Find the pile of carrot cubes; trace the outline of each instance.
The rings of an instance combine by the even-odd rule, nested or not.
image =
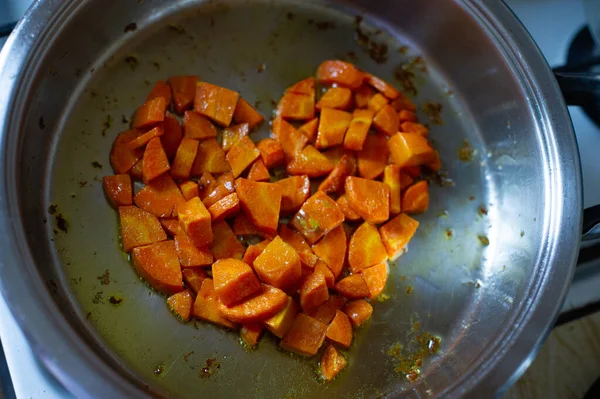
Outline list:
[[[108,199],[119,212],[123,250],[130,254],[135,270],[153,288],[169,295],[167,303],[172,312],[186,322],[193,317],[239,331],[245,344],[255,347],[265,329],[280,339],[280,347],[304,356],[314,356],[327,340],[320,363],[324,379],[331,380],[346,366],[346,359],[336,348],[350,348],[354,330],[367,322],[373,312],[372,300],[382,293],[389,275],[388,260],[400,255],[420,224],[407,214],[425,212],[428,207],[428,182],[419,178],[423,166],[437,172],[440,167],[439,156],[427,140],[428,129],[418,122],[413,102],[386,82],[343,61],[329,60],[320,64],[315,75],[290,86],[279,101],[271,127],[271,136],[255,143],[249,136],[265,119],[235,91],[205,82],[194,76],[178,76],[157,82],[132,120],[132,128],[116,136],[109,158],[116,174],[102,179]],[[145,183],[134,196],[132,180]],[[316,83],[324,89],[317,92]]]

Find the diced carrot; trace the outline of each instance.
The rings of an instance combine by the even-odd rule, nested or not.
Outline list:
[[[360,176],[366,179],[375,179],[382,174],[387,163],[389,155],[389,151],[386,137],[381,134],[368,134],[364,143],[363,150],[357,154],[358,162],[358,171]]]
[[[160,241],[165,240],[167,237],[158,220],[155,216],[134,206],[121,206],[118,208],[121,228],[121,236],[125,252],[130,252],[133,248],[150,244]]]
[[[216,186],[213,191],[209,193],[204,197],[203,201],[204,205],[208,208],[217,202],[229,195],[235,192],[235,185],[232,173],[227,172],[221,175],[217,178],[216,182]]]
[[[347,362],[345,358],[341,355],[333,345],[329,344],[326,348],[321,358],[320,365],[321,371],[325,380],[329,381],[333,379],[347,366]]]
[[[355,273],[374,265],[386,261],[388,256],[380,235],[376,227],[366,221],[358,228],[350,238],[348,254],[348,261],[351,272]]]
[[[402,168],[405,173],[412,178],[415,179],[419,178],[421,174],[422,170],[421,171],[421,166],[409,166]]]
[[[200,176],[203,172],[214,173],[222,173],[231,171],[231,167],[225,158],[225,153],[219,144],[216,139],[210,139],[206,140],[202,140],[198,148],[198,152],[192,166],[192,176]]]
[[[202,202],[198,197],[195,197],[190,200],[178,206],[178,218],[183,230],[195,245],[200,248],[210,245],[213,241],[213,234],[211,224],[211,218],[208,211]]]
[[[427,181],[423,180],[414,184],[407,189],[402,196],[402,210],[406,213],[422,213],[427,211],[429,204],[429,196],[428,185]]]
[[[340,275],[344,265],[348,243],[347,238],[342,225],[339,225],[324,236],[320,241],[313,245],[312,249],[315,254],[324,261],[331,270],[336,278]]]
[[[252,164],[249,171],[247,176],[248,180],[263,182],[268,182],[270,179],[270,174],[263,161],[262,158],[257,158]]]
[[[103,186],[106,196],[110,203],[114,208],[118,208],[119,206],[130,205],[132,204],[132,184],[130,176],[127,174],[122,174],[118,175],[108,176],[103,177]]]
[[[356,151],[361,151],[370,128],[373,121],[374,112],[368,109],[356,109],[353,114],[353,116],[344,139],[344,148]]]
[[[355,91],[354,100],[357,109],[367,108],[369,101],[377,92],[371,87],[368,85],[364,84]]]
[[[248,124],[249,128],[252,129],[260,124],[264,121],[264,117],[253,107],[244,99],[240,97],[237,103],[233,116],[234,121],[239,124]]]
[[[343,192],[346,178],[356,172],[357,164],[354,154],[353,155],[350,151],[341,158],[339,163],[335,166],[328,176],[322,181],[318,188],[319,191],[323,191],[327,193]]]
[[[369,297],[370,293],[367,285],[363,278],[359,274],[355,274],[344,278],[337,282],[335,286],[335,290],[342,295],[348,298],[353,299],[358,298]]]
[[[424,137],[427,137],[429,133],[429,130],[423,125],[419,123],[416,123],[416,121],[403,121],[401,124],[401,128],[400,130],[405,133],[412,133],[417,134]],[[404,110],[400,112],[411,112],[409,111]]]
[[[386,221],[389,217],[389,187],[385,184],[381,182],[351,176],[346,179],[345,187],[347,200],[350,207],[366,221],[374,223],[380,223]]]
[[[388,141],[388,145],[393,162],[400,167],[417,166],[429,163],[435,159],[435,152],[424,137],[413,133],[396,133]]]
[[[307,240],[310,245],[314,243],[323,236],[341,224],[344,220],[344,216],[334,200],[321,191],[318,191],[304,203],[300,209],[292,219],[290,225],[303,235]]]
[[[350,320],[346,314],[340,310],[337,310],[335,316],[329,325],[327,330],[326,337],[330,340],[342,346],[342,347],[347,348],[351,345],[353,337],[353,333],[352,326]]]
[[[179,146],[171,167],[171,175],[174,179],[178,179],[180,180],[189,178],[191,173],[192,167],[198,153],[199,141],[184,136]]]
[[[352,114],[344,111],[326,108],[322,110],[320,116],[317,136],[315,146],[320,149],[343,144],[344,140],[344,136],[352,119]]]
[[[143,172],[142,174],[143,166],[143,158],[142,158],[134,164],[134,165],[127,173],[131,178],[132,179],[136,181],[142,181],[143,179]]]
[[[159,137],[155,137],[148,143],[144,152],[142,168],[142,173],[144,182],[147,183],[170,169],[169,161],[163,148]]]
[[[282,190],[279,185],[271,183],[256,182],[241,178],[237,178],[235,186],[236,192],[238,196],[242,210],[254,225],[268,234],[273,234],[277,231],[282,194]]]
[[[182,291],[184,287],[183,286],[182,274],[175,247],[175,243],[171,240],[158,242],[145,246],[133,248],[132,255],[133,264],[138,274],[149,284],[158,291],[170,294]]]
[[[384,171],[383,182],[388,185],[390,193],[390,214],[396,214],[400,213],[401,209],[401,202],[400,198],[401,188],[401,169],[396,165],[386,165]]]
[[[300,304],[303,310],[313,309],[324,303],[329,297],[328,288],[323,273],[314,272],[305,278],[299,290],[299,294]]]
[[[390,259],[394,259],[403,253],[406,246],[415,233],[420,223],[404,213],[401,213],[380,227],[381,240],[387,252],[387,254]]]
[[[161,217],[160,222],[163,228],[170,236],[174,237],[181,234],[185,234],[181,228],[181,226],[177,218],[162,218]]]
[[[227,306],[229,306],[263,290],[261,284],[250,267],[250,266],[240,260],[234,259],[219,259],[212,266],[212,274],[215,294],[220,301]]]
[[[303,313],[299,313],[294,320],[290,328],[280,343],[280,346],[284,349],[307,357],[315,355],[323,343],[326,334],[327,326],[320,322]]]
[[[154,138],[162,136],[164,132],[162,126],[157,126],[140,135],[132,140],[126,144],[128,148],[132,150],[141,147],[145,146],[148,142]]]
[[[369,100],[368,109],[374,112],[372,114],[376,114],[388,105],[389,101],[383,94],[379,93],[377,93]]]
[[[347,198],[345,194],[342,194],[336,201],[336,202],[343,213],[346,221],[357,221],[361,219],[360,215],[359,215],[351,209],[348,203]]]
[[[298,306],[296,302],[292,297],[288,297],[287,303],[284,308],[275,315],[268,319],[264,321],[264,324],[269,331],[278,338],[282,338],[287,332],[290,328],[298,312]]]
[[[320,110],[326,108],[330,108],[344,110],[348,109],[352,104],[352,92],[350,89],[342,87],[332,87],[327,90],[321,97],[317,103],[316,108]]]
[[[250,129],[248,123],[239,124],[222,129],[222,147],[224,151],[228,152],[234,145],[240,141],[243,137],[248,136]]]
[[[318,117],[313,119],[305,123],[301,126],[300,126],[298,130],[307,138],[309,143],[314,143],[314,142],[316,138],[319,121]]]
[[[314,96],[310,95],[301,94],[290,92],[286,92],[281,98],[277,107],[277,115],[282,118],[290,120],[309,120],[314,118],[315,114],[315,101]]]
[[[275,315],[285,307],[288,302],[288,297],[283,291],[266,284],[262,284],[262,291],[256,295],[248,298],[241,302],[228,307],[221,302],[217,300],[217,308],[221,315],[234,322],[247,324],[264,321]]]
[[[402,191],[414,183],[414,179],[409,175],[406,173],[401,173],[400,178],[400,187],[401,191]],[[396,166],[398,165],[393,165]]]
[[[411,128],[413,124],[421,126],[426,129],[423,125],[416,123],[417,121],[418,123],[418,118],[415,112],[404,109],[398,112],[398,117],[401,124],[401,128],[403,132],[412,132],[417,133],[416,131],[404,130],[404,126],[402,125],[406,122],[409,122],[409,124],[405,126],[410,129]]]
[[[273,138],[277,140],[281,144],[284,154],[284,158],[288,161],[296,157],[296,156],[306,145],[308,141],[307,137],[296,129],[290,124],[280,117],[276,117],[272,122],[272,130]]]
[[[299,284],[301,276],[301,265],[299,256],[292,246],[286,243],[278,236],[270,242],[259,256],[253,262],[254,268],[261,281],[283,290],[288,291],[294,288]]]
[[[335,280],[336,278],[331,270],[323,260],[316,258],[318,259],[314,267],[314,272],[322,274],[324,276],[327,287],[332,289],[335,285]]]
[[[159,217],[173,217],[177,215],[178,207],[186,202],[179,189],[169,174],[164,174],[151,181],[138,192],[134,197],[134,202],[138,207]]]
[[[388,104],[382,108],[379,112],[377,112],[373,120],[373,127],[380,132],[389,136],[391,136],[397,133],[399,129],[399,123],[398,114],[392,106]]]
[[[239,213],[240,207],[239,200],[236,193],[232,193],[224,197],[209,207],[208,210],[211,215],[212,221],[215,222],[224,220]]]
[[[245,169],[251,165],[253,161],[260,157],[260,152],[249,137],[244,136],[226,153],[226,158],[232,169],[234,177],[239,177]]]
[[[217,129],[209,119],[191,110],[189,111],[185,111],[183,121],[183,129],[185,137],[192,139],[203,140],[209,138],[216,138],[218,133]]]
[[[172,114],[167,111],[162,125],[164,133],[161,137],[161,142],[168,159],[172,159],[174,157],[182,139],[183,135],[181,126],[179,122]]]
[[[254,260],[263,252],[266,247],[271,241],[268,239],[260,242],[256,244],[248,246],[243,256],[242,261],[252,266],[253,266]]]
[[[326,302],[314,309],[306,311],[306,314],[324,324],[329,324],[335,316],[336,311],[343,308],[347,301],[345,297],[338,295],[331,294]]]
[[[263,333],[265,328],[263,324],[257,323],[250,323],[241,326],[240,332],[240,336],[242,340],[247,346],[252,347],[257,346],[260,339]]]
[[[130,149],[127,145],[129,142],[138,137],[143,133],[141,130],[133,129],[121,133],[117,136],[113,144],[110,155],[110,162],[116,174],[123,174],[128,172],[143,156],[143,152],[142,148]]]
[[[167,105],[166,99],[162,97],[158,97],[144,103],[136,112],[133,119],[132,126],[134,128],[146,128],[164,120],[164,117]]]
[[[309,177],[305,175],[306,176],[294,176],[280,180],[275,183],[282,189],[282,197],[281,201],[280,212],[283,216],[297,211],[308,198],[310,195],[310,182]]]
[[[190,290],[185,290],[172,295],[167,299],[167,304],[170,311],[179,319],[187,323],[190,320],[194,301],[194,298]]]
[[[239,97],[239,93],[233,91],[228,89],[205,82],[197,82],[196,91],[194,102],[194,110],[212,120],[221,126],[226,127],[230,125]]]
[[[335,166],[336,166],[340,163],[341,159],[344,155],[351,154],[353,154],[341,146],[336,146],[334,147],[329,149],[322,152],[333,164]]]
[[[389,273],[389,270],[387,262],[383,262],[362,270],[359,273],[365,281],[369,289],[370,294],[369,299],[375,298],[382,293],[386,285]]]
[[[327,158],[311,145],[308,145],[287,165],[286,170],[290,175],[305,175],[309,177],[318,177],[329,173],[333,169],[333,165]]]
[[[299,81],[293,85],[287,88],[285,92],[309,95],[313,95],[314,97],[315,91],[315,80],[312,76]]]
[[[416,106],[412,100],[401,93],[400,96],[395,99],[391,102],[392,106],[399,112],[404,109],[413,112],[417,111],[416,110]]]
[[[193,315],[198,318],[221,326],[232,329],[236,327],[236,324],[222,316],[217,307],[217,299],[214,290],[214,285],[213,280],[209,278],[205,278],[202,283],[201,287],[197,294],[193,309]]]
[[[162,80],[158,80],[152,88],[150,92],[147,96],[145,101],[147,102],[159,97],[163,97],[165,100],[167,108],[171,102],[172,95],[171,94],[171,89],[167,83]]]
[[[298,254],[300,258],[302,269],[304,270],[305,268],[310,269],[314,269],[314,268],[319,260],[319,258],[311,251],[301,251],[303,252],[298,252]]]
[[[349,301],[345,306],[343,310],[349,317],[354,327],[359,327],[363,325],[370,317],[373,311],[372,305],[368,302],[363,299],[359,299],[357,300]]]
[[[185,283],[193,292],[197,294],[200,290],[203,282],[207,277],[207,274],[205,268],[186,268],[182,270],[183,279]]]
[[[196,84],[199,80],[199,76],[174,76],[169,78],[168,79],[168,83],[171,88],[173,96],[173,101],[175,110],[178,114],[182,114],[186,110],[192,107],[196,91]]]
[[[212,253],[208,247],[204,247],[202,248],[196,247],[189,237],[184,233],[179,235],[175,236],[174,241],[179,261],[182,267],[187,267],[210,266],[213,261],[213,257]]]
[[[434,153],[433,160],[425,164],[426,167],[435,172],[438,172],[441,168],[441,161],[438,150],[434,150]]]
[[[235,235],[240,236],[259,236],[263,237],[267,235],[267,234],[254,225],[250,219],[243,213],[241,213],[235,217],[233,224],[233,231]]]
[[[189,180],[185,181],[179,185],[179,188],[185,200],[187,201],[193,198],[194,197],[199,197],[199,193],[198,184],[193,181]]]
[[[344,61],[336,60],[328,60],[319,65],[316,75],[318,83],[329,85],[335,84],[355,90],[361,86],[365,75],[353,65]]]
[[[304,252],[312,252],[311,248],[303,237],[297,232],[291,229],[284,224],[280,224],[278,232],[279,237],[285,242],[292,246],[297,253]]]
[[[395,88],[386,82],[379,78],[371,74],[367,73],[365,75],[365,82],[376,89],[388,98],[392,100],[396,99],[400,96],[400,92]]]
[[[279,166],[283,161],[284,154],[283,149],[281,145],[277,140],[271,138],[267,138],[258,142],[257,147],[261,153],[261,159],[268,170],[276,166]]]
[[[212,225],[213,241],[211,248],[212,253],[215,259],[222,259],[231,258],[241,260],[244,254],[245,250],[243,246],[238,240],[229,226],[225,221],[215,223]]]
[[[207,195],[214,191],[218,184],[217,180],[208,172],[204,172],[198,180],[199,197],[203,200]]]

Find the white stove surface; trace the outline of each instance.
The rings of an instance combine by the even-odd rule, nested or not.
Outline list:
[[[557,66],[563,64],[569,43],[577,32],[586,23],[582,0],[505,0],[533,36],[551,66]],[[72,397],[39,363],[11,314],[5,301],[0,296],[0,337],[4,350],[16,397],[40,399],[53,398],[68,398]],[[600,179],[596,178],[600,171],[600,164],[595,162],[597,151],[600,146],[600,129],[593,124],[578,107],[569,107],[580,149],[584,186],[584,205],[587,207],[600,204]],[[575,308],[597,299],[595,295],[600,284],[600,272],[584,281],[574,283],[566,300],[563,310]],[[0,0],[0,25],[16,20],[22,16],[32,0]],[[0,47],[4,44],[4,40],[0,38]]]

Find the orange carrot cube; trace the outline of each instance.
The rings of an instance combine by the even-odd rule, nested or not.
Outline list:
[[[354,155],[349,150],[348,154],[343,155],[339,162],[322,182],[319,186],[318,190],[328,193],[343,192],[345,181],[347,177],[354,174],[356,170],[356,160]]]
[[[347,348],[351,345],[353,337],[353,333],[352,326],[350,320],[346,314],[340,310],[337,310],[335,316],[329,325],[327,329],[326,338],[336,343],[345,348]]]
[[[235,217],[233,224],[233,231],[236,236],[259,236],[263,237],[267,235],[252,223],[252,222],[244,213],[240,213],[239,215]]]
[[[149,284],[158,291],[169,294],[172,294],[184,290],[181,270],[176,251],[174,242],[169,240],[158,242],[145,246],[133,248],[132,257],[134,267],[139,275]]]
[[[353,90],[357,89],[363,84],[364,74],[353,65],[344,61],[336,60],[328,60],[320,64],[317,70],[316,76],[319,83],[327,85],[335,84],[352,89]]]
[[[398,115],[394,108],[388,104],[381,109],[381,110],[377,112],[373,120],[373,127],[380,132],[389,136],[391,136],[397,133],[399,129],[399,122]]]
[[[250,129],[247,123],[235,125],[223,129],[222,134],[222,147],[225,152],[227,152],[244,137],[248,136]]]
[[[270,169],[276,166],[279,166],[283,161],[284,154],[282,146],[279,142],[274,139],[270,138],[266,138],[258,142],[257,147],[261,154],[261,158],[266,168]]]
[[[313,119],[315,115],[315,103],[314,96],[289,92],[283,95],[278,104],[277,109],[277,115],[282,118],[292,120],[306,120]]]
[[[305,123],[297,129],[309,140],[307,141],[313,144],[316,138],[318,127],[319,121],[318,117],[313,119]]]
[[[199,144],[198,140],[196,140],[184,137],[181,142],[174,159],[171,168],[171,176],[175,179],[183,180],[190,177],[192,167],[197,155]]]
[[[264,117],[253,107],[244,99],[240,97],[235,108],[233,118],[236,123],[241,124],[247,123],[250,129],[252,129],[260,124],[264,121]]]
[[[429,198],[428,185],[427,181],[423,180],[411,186],[406,190],[402,196],[402,208],[405,213],[422,213],[427,211],[429,203]]]
[[[182,271],[183,278],[186,285],[196,294],[200,291],[203,281],[207,278],[207,274],[204,268],[183,268]]]
[[[300,132],[287,122],[280,117],[276,117],[272,122],[272,132],[273,138],[277,140],[281,144],[284,154],[284,158],[287,160],[291,160],[304,148],[308,141],[305,135]]]
[[[312,252],[311,248],[304,238],[297,232],[291,229],[284,224],[280,224],[278,232],[279,237],[285,242],[292,246],[297,253],[304,252]]]
[[[362,270],[359,273],[363,278],[369,289],[370,294],[369,299],[375,298],[382,293],[386,285],[389,274],[389,268],[387,262],[383,262]]]
[[[390,214],[396,214],[400,213],[401,209],[401,200],[400,196],[401,192],[401,170],[399,166],[395,165],[387,165],[384,169],[384,173],[383,182],[389,186],[390,190]]]
[[[236,327],[236,324],[222,316],[217,307],[217,298],[215,293],[213,280],[209,278],[205,278],[202,283],[201,287],[197,294],[192,313],[197,318],[219,325],[223,327],[232,329]]]
[[[189,180],[184,182],[179,185],[179,188],[185,200],[187,201],[193,198],[194,197],[199,197],[199,191],[198,184],[193,181]]]
[[[344,139],[344,148],[356,151],[361,151],[370,128],[373,121],[374,112],[368,109],[356,109],[353,114],[352,118]]]
[[[335,278],[339,277],[345,262],[348,241],[342,225],[339,225],[324,236],[320,241],[313,245],[312,249],[315,254],[326,263],[329,268],[333,273]]]
[[[334,166],[327,158],[311,145],[308,145],[287,165],[286,170],[290,175],[306,175],[309,177],[318,177],[327,174],[332,170]]]
[[[404,109],[413,112],[417,111],[416,110],[416,106],[412,100],[401,93],[400,92],[400,96],[395,99],[391,102],[392,106],[399,112]]]
[[[213,243],[213,234],[211,224],[211,219],[210,214],[202,202],[198,197],[195,197],[190,200],[178,206],[178,215],[179,221],[184,231],[194,244],[196,247],[203,248]]]
[[[363,278],[359,274],[355,274],[344,278],[339,281],[335,284],[335,290],[342,295],[350,299],[369,297],[370,293],[367,285]]]
[[[264,321],[265,327],[274,335],[279,338],[283,338],[283,337],[287,332],[290,328],[298,312],[298,306],[296,302],[293,298],[289,297],[287,303],[285,307],[275,315],[268,319]]]
[[[424,137],[413,133],[396,133],[388,140],[388,144],[391,156],[394,163],[402,168],[412,166],[417,166],[429,163],[435,159],[435,152]]]
[[[143,132],[137,129],[132,129],[121,133],[117,136],[113,144],[110,155],[110,162],[116,174],[123,174],[128,172],[138,161],[142,159],[143,151],[141,148],[131,149],[127,146],[128,143],[140,136]]]
[[[167,305],[170,311],[179,319],[184,322],[188,322],[190,320],[194,301],[194,298],[190,290],[186,290],[179,292],[172,295],[167,299]]]
[[[315,96],[315,79],[312,77],[310,77],[299,81],[293,85],[287,88],[285,92],[288,93],[292,93],[310,95]]]
[[[327,108],[337,109],[344,110],[348,109],[352,104],[352,92],[350,89],[342,87],[332,87],[327,90],[321,97],[317,103],[316,108],[320,110]]]
[[[354,102],[356,106],[356,108],[360,109],[367,108],[370,100],[377,92],[371,87],[364,84],[358,88],[355,92],[354,98]]]
[[[321,111],[317,136],[315,146],[320,149],[343,144],[344,140],[344,136],[352,119],[352,114],[344,111],[326,108]]]
[[[220,301],[227,306],[240,301],[262,290],[261,284],[249,265],[239,260],[233,259],[222,259],[216,261],[212,267],[213,282],[215,294]]]
[[[263,324],[257,323],[246,324],[241,326],[240,332],[240,336],[242,340],[247,346],[252,347],[257,346],[260,339],[261,338],[265,328]]]
[[[230,125],[240,94],[231,90],[204,82],[197,82],[196,91],[194,102],[194,110],[212,120],[221,126],[226,127]]]
[[[425,164],[426,167],[435,172],[438,172],[441,168],[441,161],[438,150],[434,150],[434,153],[433,160]]]
[[[294,320],[290,328],[280,343],[280,346],[284,349],[307,357],[315,355],[323,343],[326,334],[327,326],[320,322],[303,313],[299,313]]]
[[[389,155],[389,151],[386,137],[380,134],[371,134],[367,136],[363,146],[363,150],[357,154],[358,162],[358,171],[360,176],[366,179],[375,179],[382,174],[387,163]]]
[[[211,248],[212,254],[216,260],[229,258],[241,260],[244,254],[245,250],[243,246],[238,240],[229,226],[225,221],[215,223],[212,225],[213,241]]]
[[[161,137],[161,142],[168,159],[173,159],[180,144],[183,136],[182,128],[179,122],[172,114],[167,111],[162,125],[164,133]]]
[[[127,174],[122,174],[118,175],[108,176],[103,177],[103,186],[105,194],[111,205],[115,208],[126,205],[132,205],[132,184],[130,176]]]
[[[385,184],[381,182],[351,176],[346,178],[345,188],[346,192],[346,196],[350,207],[366,221],[373,223],[380,223],[386,221],[389,217],[389,187]]]
[[[350,238],[348,254],[348,261],[351,272],[356,273],[364,269],[379,263],[386,261],[388,256],[380,235],[376,227],[366,221],[358,228]]]
[[[303,235],[311,245],[317,241],[323,236],[338,226],[343,222],[344,216],[334,200],[321,191],[318,191],[304,203],[300,209],[292,219],[290,225]]]
[[[142,174],[144,182],[147,183],[169,170],[170,166],[167,156],[163,148],[159,137],[154,137],[147,145],[143,155]]]
[[[138,207],[159,217],[175,217],[179,206],[186,202],[171,176],[167,174],[164,174],[151,181],[138,192],[134,197],[134,202]]]
[[[403,253],[406,246],[415,233],[420,223],[404,213],[401,213],[380,227],[380,231],[382,242],[390,259],[394,259]]]
[[[310,182],[309,177],[305,175],[306,176],[294,176],[280,180],[275,183],[282,189],[282,197],[281,201],[280,212],[283,216],[297,211],[308,198],[310,195]]]
[[[225,306],[221,301],[217,301],[217,306],[218,310],[223,316],[232,321],[245,324],[265,321],[276,314],[284,308],[288,302],[288,297],[283,291],[263,283],[261,292],[242,301],[240,303],[229,306]]]
[[[303,310],[314,309],[329,299],[329,292],[323,273],[314,272],[305,278],[299,290],[300,304]]]
[[[259,256],[253,262],[254,268],[261,281],[286,291],[295,288],[299,284],[301,276],[301,266],[300,259],[296,251],[290,245],[286,243],[278,236],[270,242]]]
[[[416,123],[416,121],[404,121],[401,125],[401,131],[405,133],[412,133],[417,134],[424,137],[427,137],[429,133],[429,130],[423,125],[419,123]],[[400,113],[407,112],[411,112],[409,111],[404,110]]]
[[[411,178],[416,179],[420,177],[422,171],[421,166],[407,166],[403,168],[402,168],[405,173],[406,174],[411,177]]]
[[[340,163],[341,159],[344,155],[350,155],[354,154],[352,153],[347,150],[346,150],[341,146],[336,146],[334,147],[329,149],[322,152],[332,163],[336,166]]]
[[[145,101],[147,102],[159,97],[163,97],[168,107],[171,102],[172,95],[171,93],[171,89],[167,83],[162,80],[158,80],[152,88],[150,92],[147,96]]]
[[[338,295],[331,294],[326,302],[314,309],[307,310],[306,314],[324,324],[329,324],[335,316],[336,311],[343,308],[347,301],[345,297]]]
[[[326,348],[322,356],[320,363],[321,371],[325,380],[329,381],[333,379],[347,366],[347,362],[345,358],[341,355],[333,345],[329,344]]]
[[[219,184],[215,178],[209,172],[204,172],[198,180],[198,184],[199,196],[202,200],[209,194],[214,191],[214,190]]]
[[[377,93],[369,100],[368,105],[368,109],[372,111],[375,115],[376,114],[384,108],[389,102],[389,101],[385,96],[380,93]]]
[[[189,111],[185,111],[183,121],[183,129],[185,137],[192,139],[201,140],[217,137],[217,129],[209,119],[191,110]]]
[[[158,97],[144,103],[136,112],[133,118],[132,125],[133,128],[146,128],[164,120],[164,117],[167,105],[166,99],[162,97]]]
[[[370,317],[373,311],[372,305],[368,302],[363,299],[359,299],[357,300],[349,301],[345,306],[343,310],[349,317],[354,327],[359,327],[363,325]]]
[[[252,164],[249,171],[247,176],[248,180],[256,181],[261,182],[268,182],[270,179],[270,175],[268,170],[264,164],[262,158],[257,158]]]
[[[213,261],[213,257],[212,253],[208,247],[204,247],[202,248],[196,247],[189,237],[185,233],[175,236],[174,241],[177,254],[180,263],[182,267],[187,267],[210,266]]]
[[[211,207],[214,204],[229,195],[235,192],[235,185],[232,173],[227,172],[223,174],[218,177],[216,181],[216,185],[213,191],[207,194],[202,201],[207,208]]]
[[[162,126],[157,126],[140,135],[127,143],[127,147],[132,150],[141,147],[145,146],[148,142],[154,138],[162,136],[164,132]]]
[[[277,231],[282,193],[281,187],[277,184],[269,183],[256,182],[241,178],[236,180],[236,185],[235,189],[239,199],[242,210],[254,225],[268,234],[273,234]]]
[[[251,165],[253,161],[260,157],[260,152],[249,137],[244,136],[234,145],[226,155],[226,159],[230,165],[233,171],[234,177],[238,177],[245,169]]]
[[[213,174],[225,173],[232,170],[228,162],[227,162],[225,153],[218,143],[216,139],[207,139],[200,142],[195,160],[192,166],[191,175],[195,176],[199,176],[206,172]]]
[[[127,173],[130,177],[132,179],[135,181],[143,181],[143,175],[142,171],[143,167],[143,158],[136,162],[136,163]]]
[[[360,215],[353,211],[351,207],[349,206],[346,195],[342,194],[336,201],[336,202],[343,213],[346,221],[357,221],[361,219]]]
[[[178,114],[182,114],[186,110],[192,107],[196,91],[196,84],[199,80],[199,76],[174,76],[169,78],[168,79],[168,83],[171,88],[173,96],[173,101],[175,110]]]
[[[417,133],[417,131],[411,131],[413,124],[421,126],[421,127],[427,129],[423,125],[416,123],[418,122],[418,118],[415,112],[404,109],[398,112],[398,117],[401,124],[401,130],[404,132],[410,132]],[[404,130],[404,127],[402,125],[406,122],[410,123],[405,126],[410,130]],[[422,128],[418,127],[419,131]]]
[[[335,278],[336,278],[331,270],[324,261],[320,259],[317,256],[317,260],[314,267],[314,272],[322,274],[324,276],[327,287],[331,289],[334,288],[335,284]]]
[[[155,216],[134,206],[121,206],[118,208],[121,228],[121,236],[125,252],[130,252],[133,248],[150,244],[160,241],[165,240],[167,237],[158,220]]]
[[[379,78],[371,74],[367,73],[365,75],[365,82],[371,86],[376,89],[388,98],[392,100],[396,99],[400,96],[400,92],[395,88],[386,82]]]
[[[239,213],[240,207],[239,200],[235,192],[224,197],[209,207],[208,210],[211,216],[212,221],[215,222],[224,220]]]
[[[174,237],[181,234],[185,234],[181,228],[181,227],[177,218],[162,218],[161,217],[160,222],[163,228],[170,236]]]
[[[266,247],[271,241],[267,239],[262,241],[257,244],[251,245],[247,248],[242,259],[242,261],[251,266],[253,266],[254,260],[263,252]]]

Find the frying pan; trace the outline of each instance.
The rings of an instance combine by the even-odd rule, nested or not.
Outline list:
[[[577,147],[565,104],[549,68],[531,38],[503,3],[495,0],[350,1],[264,0],[251,1],[149,0],[38,0],[13,32],[0,56],[0,201],[2,246],[0,289],[37,354],[56,377],[78,397],[357,397],[489,397],[500,391],[524,370],[556,315],[570,281],[578,252],[582,222],[582,188]],[[441,185],[432,184],[430,211],[417,217],[422,224],[407,253],[392,266],[386,301],[376,304],[372,320],[359,331],[348,354],[349,366],[340,377],[327,385],[318,380],[315,361],[301,359],[278,350],[276,341],[264,338],[256,351],[246,351],[238,342],[237,334],[203,323],[182,325],[169,314],[163,298],[139,280],[119,246],[117,217],[104,198],[99,178],[112,173],[107,158],[113,138],[123,129],[154,81],[178,74],[198,74],[204,80],[237,90],[266,116],[285,87],[310,74],[322,60],[334,58],[346,59],[385,79],[414,94],[416,103],[440,103],[442,124],[436,124],[420,111],[420,116],[431,124],[431,138],[440,152],[446,174]],[[408,383],[401,362],[419,349],[415,342],[425,332],[441,337],[439,352],[425,358],[417,381]],[[474,151],[466,162],[457,155],[466,146]],[[395,357],[389,348],[401,348],[402,358]],[[254,136],[268,135],[268,124]]]

